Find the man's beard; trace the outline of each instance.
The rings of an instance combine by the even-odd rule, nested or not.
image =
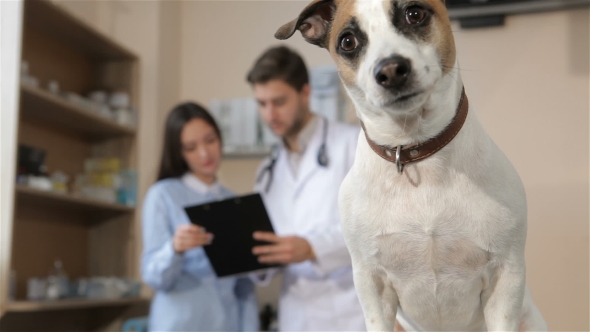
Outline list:
[[[309,116],[310,115],[305,106],[305,105],[301,104],[299,107],[298,114],[293,123],[287,130],[283,139],[292,138],[298,135],[304,127]]]

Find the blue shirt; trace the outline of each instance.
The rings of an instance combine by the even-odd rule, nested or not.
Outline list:
[[[202,247],[191,249],[179,255],[173,249],[172,239],[176,228],[180,225],[189,223],[184,207],[232,197],[233,193],[218,184],[209,187],[192,175],[186,175],[181,178],[165,179],[156,183],[148,190],[144,203],[142,216],[144,245],[141,265],[142,279],[156,291],[150,310],[149,331],[258,331],[258,307],[253,283],[247,278],[228,277],[224,278],[217,278]]]

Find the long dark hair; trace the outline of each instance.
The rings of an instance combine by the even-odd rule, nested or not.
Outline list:
[[[171,110],[167,118],[165,126],[164,142],[158,178],[160,180],[168,178],[179,177],[190,170],[182,155],[181,133],[185,124],[194,119],[201,119],[213,127],[221,143],[222,139],[220,130],[214,119],[206,109],[195,103],[191,102],[187,102],[178,105]]]

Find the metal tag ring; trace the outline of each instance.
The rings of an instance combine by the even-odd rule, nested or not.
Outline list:
[[[401,145],[398,145],[396,151],[396,164],[398,172],[398,173],[402,173],[403,172],[403,168],[404,166],[401,162]]]

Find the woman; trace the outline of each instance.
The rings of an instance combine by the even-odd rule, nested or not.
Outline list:
[[[184,207],[232,197],[232,193],[218,183],[216,174],[220,165],[222,140],[219,128],[209,113],[201,107],[193,103],[184,103],[174,108],[168,116],[165,129],[164,145],[158,181],[148,190],[143,207],[143,228],[144,250],[142,258],[142,277],[156,292],[151,308],[149,326],[150,331],[258,331],[257,303],[253,285],[248,278],[217,278],[202,247],[214,241],[214,235],[199,227],[191,224],[185,212]]]

